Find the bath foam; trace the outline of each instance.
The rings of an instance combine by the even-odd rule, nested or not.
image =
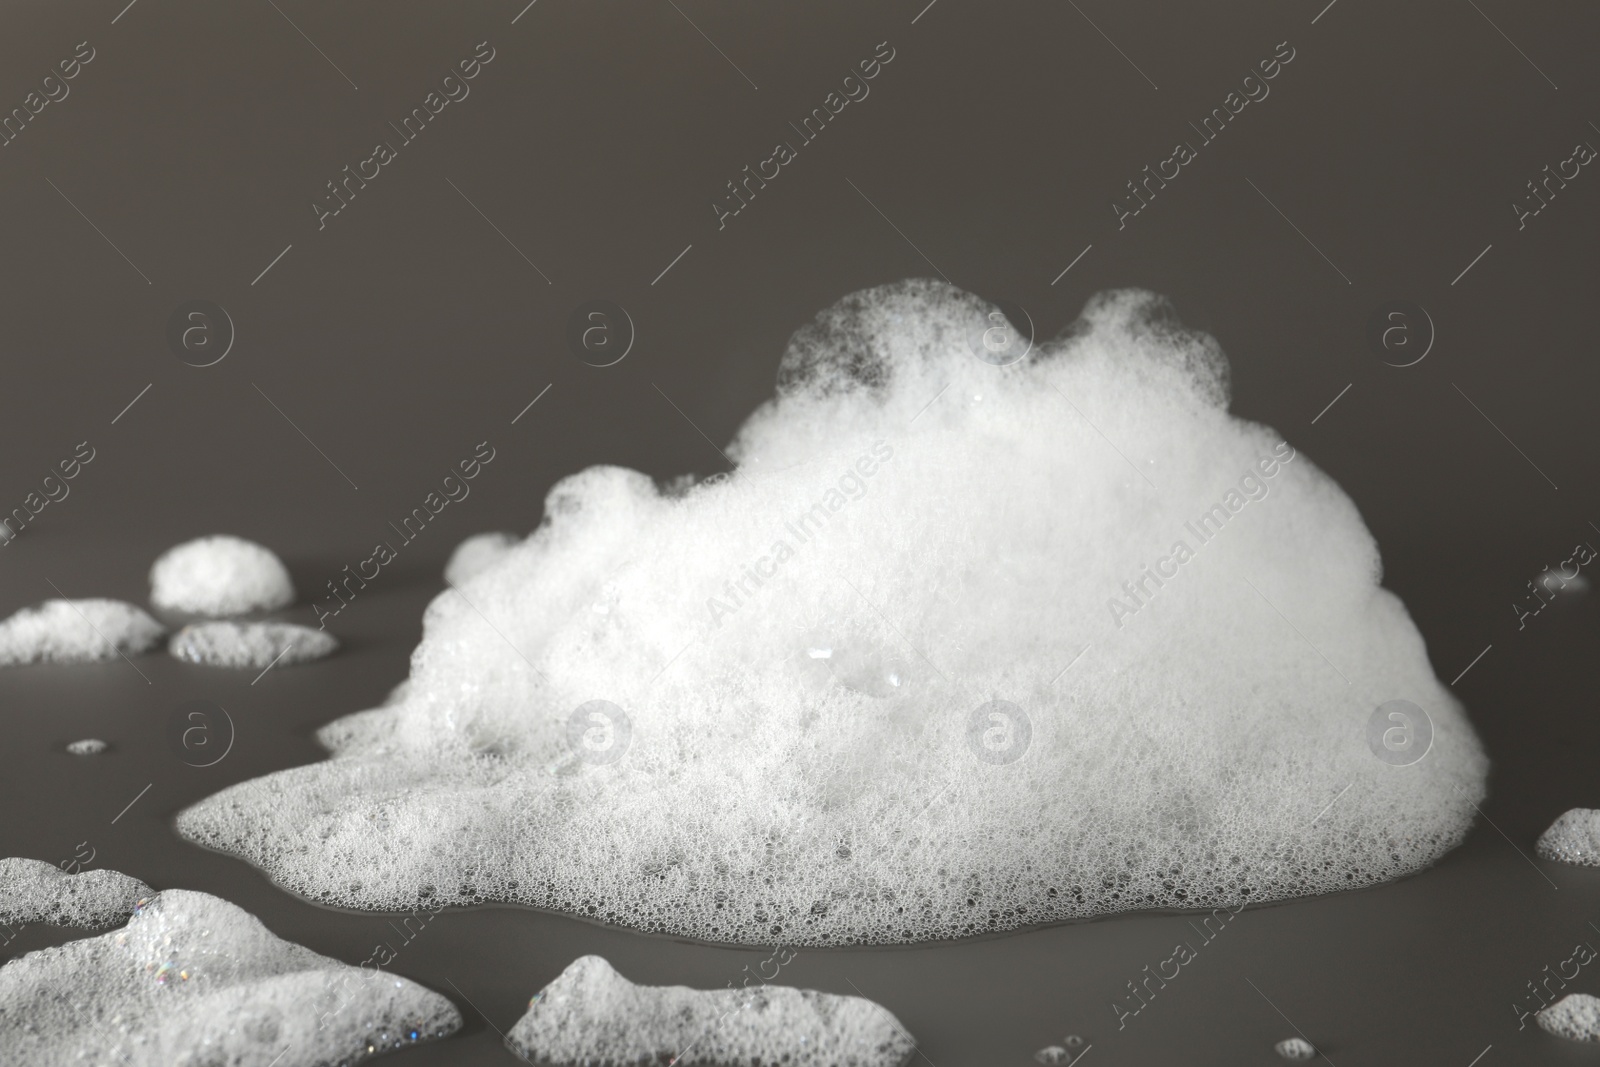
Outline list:
[[[215,535],[184,542],[166,551],[156,560],[150,572],[151,602],[159,608],[209,616],[223,616],[281,608],[294,602],[295,594],[288,570],[272,551],[257,543],[229,535]]]
[[[1574,1041],[1592,1042],[1600,1041],[1600,999],[1588,994],[1576,993],[1568,995],[1537,1014],[1536,1019],[1541,1028],[1550,1033]]]
[[[84,756],[98,754],[107,750],[109,746],[105,741],[94,738],[86,738],[68,743],[65,747],[66,751],[74,755]]]
[[[301,625],[269,622],[212,621],[185,626],[170,639],[168,649],[173,657],[187,662],[222,667],[262,669],[274,663],[280,666],[307,662],[326,657],[338,649],[338,641],[331,634]]]
[[[1461,840],[1483,795],[1487,763],[1458,703],[1433,675],[1421,638],[1397,597],[1380,587],[1380,558],[1354,506],[1334,482],[1267,428],[1228,415],[1228,364],[1213,339],[1184,329],[1160,297],[1126,290],[1092,298],[1077,323],[1012,366],[996,367],[971,353],[994,308],[941,282],[911,281],[851,295],[796,333],[782,362],[778,395],[751,415],[728,449],[738,471],[663,493],[644,474],[599,466],[553,487],[541,526],[493,568],[432,601],[401,700],[331,722],[318,735],[334,758],[236,785],[181,812],[176,825],[188,839],[245,857],[290,890],[339,906],[404,910],[426,900],[519,902],[642,930],[740,944],[894,943],[970,935],[1129,909],[1221,907],[1371,885],[1423,868]],[[1425,756],[1401,766],[1368,745],[1374,709],[1401,698],[1426,711],[1433,735]],[[1125,618],[1110,603],[1141,577],[1143,606]],[[1216,505],[1219,527],[1203,542],[1187,525]],[[1228,517],[1240,485],[1266,494]],[[1178,540],[1193,553],[1180,569],[1169,560]],[[1163,588],[1142,575],[1168,558]]]
[[[97,869],[70,874],[44,861],[22,858],[0,858],[0,924],[35,923],[94,928],[120,924],[126,920],[139,900],[152,895],[152,889],[139,880],[113,870]]]
[[[1560,815],[1536,842],[1536,852],[1543,859],[1584,866],[1600,866],[1600,810],[1575,808]]]
[[[471,536],[461,542],[452,553],[444,572],[445,580],[450,583],[460,584],[478,575],[499,561],[520,539],[516,535],[504,532],[488,532]]]
[[[616,972],[601,956],[581,956],[532,999],[528,1010],[506,1035],[506,1045],[528,1062],[555,1067],[581,1067],[592,1064],[676,1063],[744,1067],[783,1064],[787,1067],[901,1067],[916,1047],[910,1036],[888,1010],[867,999],[766,984],[746,989],[696,990],[681,986],[657,987],[635,985]]]
[[[77,662],[114,659],[121,655],[141,654],[154,646],[166,632],[159,623],[136,605],[108,599],[50,600],[20,611],[0,623],[0,667],[52,661]]]
[[[7,1062],[42,1067],[97,1062],[163,1067],[172,1064],[226,1064],[238,1067],[310,1067],[315,1064],[347,1063],[452,1032],[462,1024],[459,1013],[445,997],[380,970],[347,965],[276,937],[252,915],[219,898],[193,891],[169,890],[141,902],[123,929],[24,955],[0,967],[0,1046]]]

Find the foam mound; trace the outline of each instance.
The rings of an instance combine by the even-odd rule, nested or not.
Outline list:
[[[161,624],[135,605],[113,599],[53,599],[33,607],[22,609],[0,623],[0,666],[12,666],[40,662],[78,662],[104,660],[147,652],[166,633]]]
[[[1536,843],[1536,852],[1542,859],[1584,866],[1600,866],[1600,810],[1577,808],[1563,812],[1541,836]]]
[[[528,1062],[555,1067],[587,1067],[594,1064],[682,1063],[742,1067],[783,1064],[787,1067],[900,1067],[915,1049],[912,1039],[888,1011],[869,999],[764,984],[754,989],[702,991],[680,986],[637,986],[621,976],[601,956],[581,956],[532,999],[528,1010],[506,1035],[506,1045]]]
[[[272,551],[257,543],[229,535],[214,535],[185,542],[166,551],[156,560],[150,572],[151,602],[159,608],[200,615],[221,616],[276,609],[292,604],[296,596],[288,570]]]
[[[263,669],[274,663],[280,666],[307,662],[326,657],[338,649],[338,641],[331,634],[300,625],[270,622],[213,621],[184,626],[169,641],[168,650],[173,657],[188,662],[219,667]]]
[[[99,754],[107,750],[109,746],[105,741],[94,738],[88,738],[70,742],[65,746],[66,751],[74,755],[82,756]]]
[[[21,956],[0,968],[0,1046],[9,1062],[41,1067],[98,1062],[164,1067],[171,1064],[288,1067],[353,1062],[455,1031],[461,1024],[459,1013],[445,997],[377,969],[349,966],[272,935],[254,916],[219,898],[192,891],[168,890],[140,903],[124,929]]]
[[[778,395],[751,415],[729,448],[736,472],[662,490],[639,472],[598,466],[553,487],[541,526],[492,568],[431,602],[402,699],[331,723],[318,734],[335,758],[236,785],[180,813],[176,825],[191,840],[242,856],[297,893],[342,906],[404,910],[426,900],[520,902],[655,932],[745,944],[885,943],[960,936],[1138,908],[1211,908],[1370,885],[1423,868],[1463,838],[1488,765],[1458,703],[1433,675],[1420,637],[1399,600],[1384,588],[1374,540],[1339,487],[1269,429],[1228,415],[1228,366],[1215,340],[1182,328],[1162,299],[1141,291],[1095,297],[1076,324],[1011,366],[976,357],[997,310],[943,283],[913,281],[851,295],[795,335],[781,363]],[[1414,725],[1368,731],[1377,708],[1408,700]],[[1428,746],[1406,731],[1431,725]]]
[[[1574,993],[1568,995],[1537,1014],[1536,1019],[1541,1028],[1550,1033],[1570,1040],[1590,1042],[1600,1041],[1600,999],[1588,994]]]
[[[21,858],[0,858],[0,924],[35,923],[94,928],[117,924],[126,920],[139,900],[151,895],[152,890],[140,880],[112,870],[96,869],[70,874],[44,861]]]
[[[1294,1061],[1307,1061],[1315,1058],[1317,1054],[1315,1047],[1301,1037],[1296,1036],[1279,1041],[1274,1047],[1278,1055],[1285,1060]]]
[[[460,543],[452,553],[444,571],[445,581],[460,585],[488,569],[505,556],[521,540],[515,535],[504,532],[488,532],[471,536]]]

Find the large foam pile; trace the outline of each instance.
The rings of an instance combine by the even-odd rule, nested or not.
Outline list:
[[[1575,808],[1560,815],[1536,842],[1536,852],[1543,859],[1584,866],[1600,866],[1600,810]]]
[[[185,626],[170,639],[168,648],[171,656],[188,662],[221,667],[261,669],[275,663],[279,666],[313,661],[331,654],[338,649],[338,640],[326,632],[295,624],[264,622],[213,621]]]
[[[503,532],[489,532],[471,536],[460,543],[452,553],[444,571],[446,582],[457,584],[464,583],[491,567],[506,555],[521,539],[512,534]]]
[[[0,623],[0,667],[47,661],[73,662],[103,660],[142,653],[154,646],[165,633],[163,626],[135,605],[109,599],[54,599],[19,611]]]
[[[127,919],[137,902],[153,892],[141,881],[116,871],[96,869],[70,874],[46,862],[23,858],[0,858],[0,924],[39,923],[95,928],[121,923]]]
[[[211,616],[235,615],[258,610],[273,610],[293,603],[295,594],[288,570],[272,551],[261,545],[232,535],[215,535],[184,542],[161,554],[150,571],[151,601],[159,608]]]
[[[869,1000],[769,984],[750,989],[702,991],[680,986],[665,987],[637,986],[620,975],[602,957],[581,956],[532,999],[528,1010],[507,1034],[506,1044],[526,1061],[554,1067],[585,1067],[592,1064],[682,1063],[742,1067],[783,1064],[787,1067],[900,1067],[915,1050],[911,1037],[886,1009]]]
[[[653,931],[740,943],[878,943],[957,936],[1129,909],[1225,906],[1368,885],[1423,868],[1464,837],[1484,788],[1486,762],[1456,700],[1434,677],[1421,639],[1398,598],[1380,587],[1379,555],[1353,504],[1328,477],[1267,428],[1228,415],[1228,364],[1213,339],[1181,328],[1159,297],[1126,291],[1093,299],[1076,325],[1011,366],[979,358],[994,308],[944,284],[919,280],[852,295],[796,334],[781,365],[779,395],[754,413],[729,447],[736,472],[665,492],[637,472],[601,466],[567,478],[548,494],[543,525],[490,570],[431,603],[402,701],[330,723],[319,735],[335,758],[235,786],[179,814],[188,838],[244,856],[294,891],[337,905],[402,910],[426,899],[521,902]],[[1369,736],[1375,713],[1394,700],[1409,711]]]
[[[171,1064],[297,1067],[360,1061],[372,1054],[447,1034],[460,1026],[460,1014],[445,997],[377,969],[346,965],[274,936],[256,918],[223,900],[198,892],[170,889],[142,903],[124,929],[24,955],[0,967],[0,1044],[8,1062],[40,1067],[96,1062],[166,1067]]]
[[[1574,993],[1563,998],[1537,1014],[1536,1021],[1545,1031],[1570,1040],[1590,1042],[1600,1041],[1600,999],[1588,994]]]

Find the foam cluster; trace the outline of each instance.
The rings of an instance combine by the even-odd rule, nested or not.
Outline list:
[[[1536,1021],[1546,1032],[1574,1041],[1594,1042],[1600,1040],[1600,999],[1588,994],[1572,993],[1536,1014]]]
[[[448,1034],[461,1026],[459,1011],[443,996],[377,969],[349,966],[272,935],[255,917],[223,900],[198,892],[170,889],[140,903],[125,928],[24,955],[0,967],[0,1046],[9,1062],[40,1067],[98,1062],[164,1067],[171,1064],[288,1067],[358,1062],[372,1055]]]
[[[71,874],[44,861],[22,858],[0,858],[0,924],[38,923],[94,928],[118,924],[126,920],[139,900],[151,895],[152,890],[141,881],[119,872],[106,869],[94,869]]]
[[[504,532],[488,532],[471,536],[462,541],[451,554],[444,572],[445,582],[457,584],[465,582],[488,569],[506,555],[521,540],[515,535]]]
[[[1543,859],[1583,866],[1600,866],[1600,810],[1575,808],[1560,815],[1536,842],[1536,852]]]
[[[172,636],[167,649],[173,657],[187,662],[222,667],[262,669],[272,664],[287,665],[307,662],[326,657],[338,649],[338,640],[326,632],[296,624],[269,622],[212,621],[187,625]]]
[[[660,987],[633,985],[600,956],[579,957],[532,999],[528,1010],[506,1035],[507,1046],[528,1062],[559,1067],[666,1062],[741,1067],[782,1064],[786,1067],[901,1067],[916,1047],[910,1036],[888,1010],[867,999],[765,984],[755,988],[702,991],[680,986]]]
[[[267,547],[232,535],[215,535],[187,541],[166,551],[156,560],[150,572],[151,602],[158,608],[208,616],[222,616],[277,609],[293,603],[295,595],[290,575],[281,560]]]
[[[116,600],[94,598],[70,600],[57,598],[19,611],[0,623],[0,667],[42,662],[78,662],[104,660],[143,653],[157,644],[165,632],[161,624],[135,605]]]
[[[1458,703],[1433,675],[1421,638],[1397,597],[1380,587],[1379,554],[1354,505],[1330,479],[1272,430],[1228,414],[1228,364],[1215,340],[1183,327],[1160,297],[1132,290],[1096,296],[1073,326],[1009,366],[993,358],[999,310],[941,282],[911,281],[851,295],[796,333],[780,365],[778,394],[749,418],[728,447],[733,473],[660,487],[640,472],[598,466],[566,478],[548,493],[542,525],[490,568],[433,600],[399,702],[342,718],[319,733],[334,758],[233,786],[178,815],[187,838],[249,859],[293,891],[336,905],[401,911],[425,900],[519,902],[654,932],[745,944],[887,943],[961,936],[1131,909],[1226,907],[1374,884],[1420,869],[1462,840],[1484,791],[1486,761]],[[1412,705],[1403,752],[1388,747],[1397,725],[1369,732],[1377,709],[1397,699]]]
[[[85,756],[98,754],[107,750],[109,746],[105,741],[95,738],[85,738],[68,743],[65,747],[66,751],[74,755]]]

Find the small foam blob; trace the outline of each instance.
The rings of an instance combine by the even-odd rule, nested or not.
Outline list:
[[[704,991],[680,986],[640,986],[622,977],[601,956],[581,956],[532,999],[528,1010],[506,1036],[506,1044],[526,1061],[554,1067],[672,1062],[717,1064],[721,1067],[759,1067],[780,1063],[788,1067],[901,1067],[916,1047],[910,1036],[888,1010],[865,998],[765,984],[753,988]]]
[[[504,557],[521,539],[508,532],[488,532],[471,536],[460,543],[452,553],[444,572],[446,581],[455,584],[464,583],[487,570]]]
[[[1591,1042],[1600,1041],[1600,998],[1584,993],[1574,993],[1566,996],[1538,1013],[1536,1019],[1541,1028],[1554,1035],[1575,1041]]]
[[[149,651],[166,632],[161,624],[135,605],[113,599],[53,599],[20,611],[0,623],[0,667],[42,662],[79,662],[105,660]]]
[[[281,608],[294,602],[295,594],[288,570],[272,551],[257,543],[229,535],[214,535],[185,542],[166,551],[155,561],[150,573],[152,603],[163,609],[208,616],[224,616]]]
[[[82,756],[98,754],[107,750],[109,746],[105,741],[93,738],[87,738],[68,743],[65,747],[67,752],[76,755]]]
[[[188,662],[220,667],[262,669],[272,664],[280,666],[307,662],[326,657],[338,649],[338,640],[327,632],[295,624],[264,622],[212,621],[185,626],[170,638],[168,650],[173,657]]]
[[[1315,1047],[1301,1037],[1296,1036],[1282,1040],[1275,1045],[1275,1050],[1279,1056],[1288,1061],[1307,1061],[1313,1059],[1317,1055]]]
[[[123,929],[24,955],[0,967],[0,1042],[8,1061],[38,1067],[101,1062],[149,1067],[229,1065],[293,1067],[352,1062],[452,1032],[462,1025],[458,1010],[445,997],[381,970],[347,965],[275,936],[252,915],[219,898],[193,891],[168,890],[140,902]]]
[[[1536,852],[1542,859],[1584,866],[1600,866],[1600,809],[1574,808],[1560,815],[1536,842]]]
[[[1467,834],[1488,765],[1459,703],[1433,674],[1422,639],[1397,596],[1382,588],[1379,553],[1350,498],[1276,432],[1228,413],[1228,363],[1214,339],[1184,327],[1161,297],[1131,290],[1094,297],[1073,326],[1007,367],[974,358],[968,339],[994,308],[940,281],[910,281],[850,295],[795,334],[780,363],[778,393],[748,418],[727,449],[734,473],[661,485],[640,472],[595,466],[551,488],[540,527],[476,579],[430,603],[403,697],[330,723],[318,735],[334,758],[234,785],[178,814],[184,837],[249,859],[290,890],[335,906],[404,910],[428,900],[523,903],[653,932],[747,945],[888,943],[968,936],[1119,911],[1226,907],[1373,885],[1426,867]],[[1375,756],[1367,731],[1375,710],[1401,700],[1425,713],[1429,740],[1400,764]]]
[[[94,869],[72,874],[43,861],[24,858],[0,858],[0,924],[41,922],[56,925],[95,928],[118,924],[126,920],[139,900],[151,895],[152,890],[141,881],[113,870]]]

